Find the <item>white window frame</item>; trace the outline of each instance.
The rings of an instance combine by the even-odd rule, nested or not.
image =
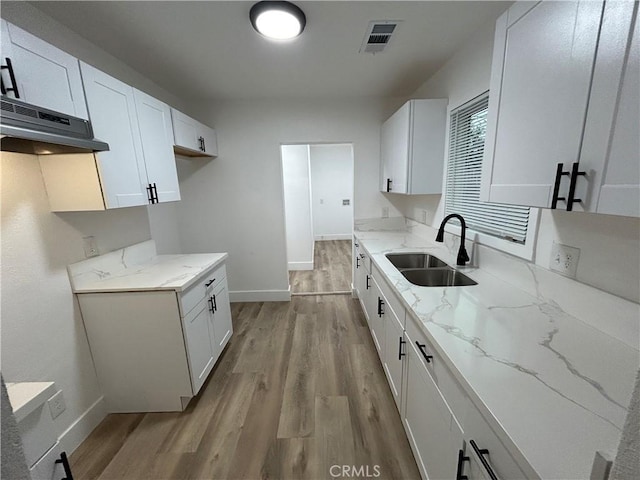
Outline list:
[[[466,239],[473,242],[531,261],[534,259],[537,238],[540,213],[540,208],[530,207],[530,211],[526,238],[524,243],[519,243],[513,242],[475,230],[471,227],[467,227],[466,232]],[[447,108],[446,135],[445,150],[445,166],[443,174],[443,183],[444,187],[443,191],[442,208],[443,218],[447,215],[446,211],[447,179],[448,166],[449,162],[449,152],[451,128],[451,115],[453,111],[480,98],[490,92],[484,91],[468,100],[454,106],[450,104]],[[448,223],[445,227],[445,231],[454,235],[461,236],[461,226],[454,224]],[[485,156],[482,163],[489,161]]]

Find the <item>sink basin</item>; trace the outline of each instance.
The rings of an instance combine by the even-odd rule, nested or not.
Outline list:
[[[398,270],[409,268],[413,268],[426,269],[447,267],[447,264],[438,258],[432,255],[424,253],[400,253],[396,254],[387,254],[386,257]]]
[[[477,285],[475,281],[463,274],[449,267],[444,268],[428,268],[430,269],[420,268],[406,269],[400,270],[403,276],[410,282],[416,285],[422,286],[433,287],[464,286]]]

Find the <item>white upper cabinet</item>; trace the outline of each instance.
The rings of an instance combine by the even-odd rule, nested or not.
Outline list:
[[[175,201],[181,200],[172,139],[173,137],[170,106],[140,91],[133,88],[147,178],[147,183],[152,186],[158,202]]]
[[[215,130],[214,130],[173,108],[171,108],[171,114],[173,123],[174,151],[179,154],[187,156],[197,156],[212,157],[218,155],[217,138]]]
[[[0,25],[2,31],[2,94],[42,107],[85,119],[88,117],[80,71],[77,59],[42,40],[3,20]]]
[[[109,151],[92,154],[41,155],[39,159],[50,206],[52,211],[67,211],[100,210],[143,205],[180,200],[180,193],[173,149],[173,137],[170,107],[81,61],[82,76],[91,120],[95,136],[109,144]]]
[[[638,216],[638,108],[639,96],[637,66],[638,56],[627,55],[636,3],[630,2],[607,2],[586,1],[582,2],[517,2],[497,20],[490,88],[488,125],[483,167],[481,199],[493,202],[582,211],[595,211]]]
[[[95,136],[109,144],[110,150],[96,154],[100,178],[102,185],[106,209],[141,205],[145,205],[149,203],[142,145],[139,130],[133,88],[81,61],[81,68],[88,106]]]
[[[444,161],[444,154],[447,99],[436,99],[434,100],[411,100],[406,103],[383,124],[381,132],[381,191],[386,192],[406,194],[435,194],[442,193],[442,177]]]
[[[606,2],[593,79],[591,97],[585,125],[585,132],[580,161],[581,170],[588,172],[588,191],[584,197],[584,208],[592,212],[640,217],[640,37],[640,26],[637,20],[638,4],[633,2]]]

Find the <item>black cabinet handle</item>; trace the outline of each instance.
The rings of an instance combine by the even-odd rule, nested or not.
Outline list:
[[[210,296],[208,300],[209,306],[209,311],[213,313],[214,312],[214,308],[213,297]]]
[[[418,348],[425,359],[427,363],[431,363],[431,358],[432,360],[433,356],[426,353],[426,344],[421,344],[417,341],[415,341],[415,343],[418,347]]]
[[[367,291],[370,287],[370,277],[371,279],[370,275],[367,274],[366,277],[366,289]]]
[[[468,480],[468,476],[467,476],[463,474],[463,470],[464,468],[463,463],[470,460],[469,457],[465,456],[463,450],[459,450],[458,455],[457,471],[456,476],[456,480]]]
[[[60,455],[60,459],[55,460],[56,465],[57,464],[62,464],[65,473],[65,477],[60,480],[74,480],[73,477],[66,453],[66,452],[62,451]]]
[[[2,65],[0,68],[3,70],[8,70],[10,78],[11,83],[11,87],[6,88],[2,82],[2,94],[5,94],[10,91],[14,92],[15,98],[19,100],[20,96],[18,89],[17,84],[13,68],[12,63],[9,57],[5,57],[6,65]]]
[[[212,297],[213,305],[213,311],[216,312],[217,312],[217,306],[216,297],[215,293]]]
[[[6,95],[6,89],[4,83],[4,81],[1,76],[0,79],[0,93],[4,95]]]
[[[403,344],[407,343],[404,341],[402,337],[399,337],[399,349],[398,360],[402,360],[402,357],[406,355],[407,354],[403,353]]]
[[[470,440],[471,445],[478,457],[481,461],[485,469],[489,476],[493,480],[498,480],[498,479],[493,470],[491,466],[486,459],[484,455],[489,455],[488,449],[479,449],[475,441],[474,440]]]
[[[579,165],[577,162],[572,164],[572,169],[570,179],[570,184],[568,197],[567,204],[567,211],[572,211],[574,203],[579,203],[583,200],[575,198],[575,194],[577,178],[579,176],[586,176],[586,172],[582,171],[583,172],[579,171]]]
[[[384,310],[383,312],[382,308],[384,304],[384,300],[382,298],[378,297],[378,315],[380,318],[384,314]]]
[[[360,257],[357,256],[356,259],[356,268],[359,268],[360,266]]]
[[[202,137],[202,151],[205,152],[206,152],[206,146],[205,139],[206,138]]]
[[[159,203],[159,202],[156,183],[153,183],[152,186],[153,198],[155,204]]]
[[[392,180],[388,178],[387,181],[386,188],[386,192],[391,192],[392,190],[391,186]]]
[[[157,194],[157,188],[155,183],[151,184],[150,182],[147,187],[146,189],[148,194],[148,200],[150,204],[154,204],[159,203],[159,202]]]
[[[146,188],[148,196],[148,202],[151,204],[153,204],[153,194],[151,184],[148,184],[148,186]]]
[[[214,278],[212,279],[206,283],[205,282],[205,287],[208,287],[215,282],[216,279]]]
[[[557,166],[554,187],[551,206],[551,209],[556,209],[558,201],[566,201],[566,197],[558,197],[561,183],[562,176],[567,176],[571,174],[568,172],[564,172],[563,167],[564,163],[558,163]]]
[[[365,258],[365,254],[361,253],[360,256],[361,259],[364,259]]]

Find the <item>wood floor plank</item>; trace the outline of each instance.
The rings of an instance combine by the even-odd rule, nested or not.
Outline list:
[[[325,240],[314,242],[314,270],[290,271],[289,276],[292,293],[306,293],[351,291],[352,276],[351,257],[351,240]]]
[[[186,467],[188,474],[188,478],[219,479],[230,478],[229,470],[231,466],[232,454],[236,449],[241,434],[243,430],[247,413],[251,405],[252,398],[256,387],[258,374],[234,374],[223,392],[210,420],[206,425],[206,429],[197,450]]]
[[[291,353],[288,366],[278,427],[277,438],[307,437],[313,435],[314,425],[314,406],[318,368],[314,368],[314,364],[318,359],[317,315],[298,314],[295,318],[295,325]]]
[[[317,396],[315,404],[315,414],[317,422],[317,431],[315,437],[316,454],[318,465],[318,472],[321,478],[330,478],[330,468],[335,465],[354,465],[355,455],[348,397],[344,396]]]
[[[83,472],[82,479],[93,480],[97,479],[124,444],[129,436],[133,432],[144,417],[144,414],[133,413],[135,414],[112,414],[107,416],[94,431],[73,453],[70,457],[70,462],[74,465],[74,469]]]

